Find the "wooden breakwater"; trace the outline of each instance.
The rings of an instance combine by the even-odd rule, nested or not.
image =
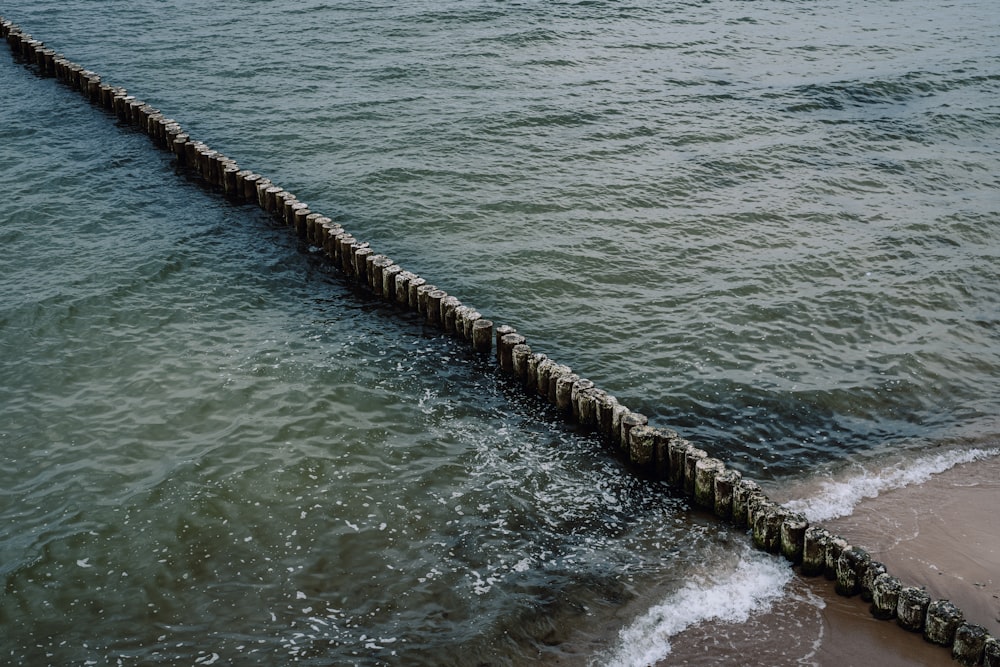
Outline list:
[[[860,595],[876,618],[893,619],[905,630],[922,633],[929,642],[950,648],[954,658],[963,664],[1000,667],[1000,643],[981,626],[965,621],[963,613],[947,600],[934,600],[921,588],[906,586],[861,548],[771,501],[758,484],[669,429],[651,425],[647,417],[630,409],[589,380],[533,348],[514,327],[496,323],[452,294],[398,264],[267,177],[247,169],[185,132],[182,126],[155,107],[61,55],[0,16],[0,37],[6,40],[15,58],[80,92],[81,96],[148,135],[157,147],[174,155],[178,168],[235,201],[256,204],[321,251],[349,279],[367,287],[375,297],[423,317],[427,324],[459,339],[477,353],[495,356],[499,377],[552,406],[569,421],[593,431],[624,460],[644,474],[663,480],[697,507],[750,533],[755,547],[783,557],[807,576],[822,576],[835,581],[838,595]]]

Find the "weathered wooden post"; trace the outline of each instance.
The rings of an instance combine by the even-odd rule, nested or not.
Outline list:
[[[745,528],[749,526],[749,505],[752,498],[764,496],[762,489],[757,482],[749,479],[741,479],[735,486],[733,490],[732,509],[732,522],[738,528]],[[671,442],[671,466],[668,481],[676,486],[678,482],[674,480],[678,473],[682,476],[683,470],[677,471],[672,449],[675,445]],[[678,438],[677,445],[679,446],[682,441]]]
[[[735,486],[739,483],[742,478],[742,473],[733,469],[725,467],[715,475],[713,492],[714,498],[714,503],[713,510],[716,517],[725,520],[731,520],[733,512],[733,503]],[[665,480],[665,474],[660,478]]]
[[[571,391],[571,410],[573,417],[578,423],[582,423],[580,412],[580,394],[595,387],[595,383],[588,379],[580,377],[573,385]]]
[[[927,592],[922,589],[914,587],[904,587],[899,591],[896,613],[898,626],[912,632],[922,632],[924,625],[926,612],[930,603],[930,597]]]
[[[795,513],[790,513],[785,516],[780,528],[781,553],[789,561],[794,564],[802,563],[804,547],[804,536],[809,524],[803,515]]]
[[[928,641],[935,644],[948,647],[952,646],[956,630],[965,621],[963,612],[948,600],[933,600],[928,606],[925,619],[924,638]]]
[[[572,386],[580,377],[574,373],[568,372],[560,375],[556,380],[556,398],[555,405],[557,409],[565,415],[571,414],[572,410]]]
[[[513,346],[511,353],[511,371],[514,376],[523,383],[527,377],[528,363],[532,353],[530,346],[524,343],[520,343]]]
[[[678,434],[673,430],[661,428],[657,428],[654,437],[654,471],[656,478],[663,481],[667,481],[669,477],[670,468],[669,447],[671,442],[679,438]],[[732,501],[731,489],[730,491],[730,505]]]
[[[984,645],[983,656],[983,667],[1000,667],[1000,640],[992,637],[988,637]]]
[[[842,552],[849,546],[846,540],[839,536],[830,534],[826,543],[826,555],[824,573],[824,577],[828,580],[835,580],[837,576],[837,563]]]
[[[670,442],[668,446],[668,453],[670,462],[668,482],[674,487],[679,490],[683,490],[685,477],[686,455],[688,450],[692,448],[691,444],[682,438]]]
[[[714,509],[715,500],[714,491],[715,479],[725,468],[724,463],[719,459],[707,456],[695,462],[694,499],[695,505],[704,508]]]
[[[382,284],[381,295],[384,300],[392,302],[396,301],[396,277],[404,271],[398,264],[392,264],[383,268],[382,275]],[[454,299],[454,297],[449,297],[449,299]]]
[[[844,596],[852,596],[860,592],[860,580],[861,574],[870,560],[870,555],[862,548],[855,546],[849,546],[841,552],[836,565],[836,580],[835,589],[838,594]]]
[[[526,342],[525,336],[515,333],[507,333],[497,339],[498,350],[497,354],[500,368],[503,372],[509,375],[513,374],[513,366],[512,351],[515,346]]]
[[[970,667],[979,664],[983,661],[985,645],[989,636],[987,630],[982,626],[964,622],[956,629],[952,652],[952,657],[961,664]]]
[[[445,298],[448,294],[443,290],[437,289],[427,292],[426,300],[426,310],[425,314],[427,323],[436,326],[440,326],[441,322],[440,315],[441,311],[440,306],[441,300]]]
[[[654,429],[646,424],[637,424],[628,431],[629,444],[628,453],[629,459],[631,463],[643,469],[648,469],[653,464],[654,440]]]
[[[477,353],[484,354],[490,353],[492,349],[493,330],[493,321],[483,318],[479,318],[473,322],[472,337],[473,348]]]
[[[884,564],[878,561],[870,560],[862,572],[859,583],[860,587],[860,595],[862,599],[867,602],[872,602],[874,594],[874,582],[877,577],[886,572],[886,568]]]
[[[619,437],[620,449],[627,457],[629,453],[630,443],[629,433],[634,427],[648,425],[648,418],[643,414],[627,410],[621,413],[619,426],[620,432]]]
[[[684,474],[683,489],[685,494],[689,497],[693,497],[695,492],[696,468],[698,461],[708,457],[708,453],[704,450],[692,447],[686,451],[684,461]]]
[[[899,596],[903,588],[899,579],[884,572],[876,577],[873,583],[873,590],[872,603],[870,609],[872,615],[876,618],[882,620],[892,619],[896,616],[899,600]]]

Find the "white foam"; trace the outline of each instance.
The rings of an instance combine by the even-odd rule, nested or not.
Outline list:
[[[810,522],[818,522],[849,515],[863,499],[876,497],[883,492],[925,482],[934,475],[944,472],[958,465],[1000,456],[1000,448],[983,449],[951,450],[939,454],[923,456],[874,472],[866,470],[844,481],[823,481],[819,493],[811,494],[810,498],[793,500],[783,503],[785,507],[805,515]]]
[[[752,614],[768,611],[772,603],[782,597],[784,586],[792,578],[792,569],[785,562],[763,553],[752,551],[748,548],[741,556],[737,566],[734,570],[696,577],[620,631],[617,645],[610,656],[600,663],[615,667],[630,667],[653,664],[669,655],[671,650],[670,639],[687,628],[704,621],[717,620],[736,623],[746,622]]]

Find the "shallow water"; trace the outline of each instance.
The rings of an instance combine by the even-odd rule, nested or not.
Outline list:
[[[900,451],[915,457],[946,438],[997,434],[998,314],[1000,27],[989,3],[891,5],[842,1],[824,3],[578,4],[413,3],[404,8],[352,3],[254,3],[242,12],[222,4],[9,3],[3,14],[82,65],[160,107],[200,139],[280,183],[399,262],[527,335],[531,344],[757,478],[774,480]],[[52,80],[39,79],[0,50],[0,171],[9,195],[0,220],[2,468],[2,653],[20,661],[311,662],[500,664],[585,659],[567,647],[645,589],[675,600],[688,577],[740,572],[742,537],[706,523],[654,483],[633,479],[599,444],[493,380],[491,367],[436,333],[357,292],[254,208],[235,206],[174,174],[168,157]]]

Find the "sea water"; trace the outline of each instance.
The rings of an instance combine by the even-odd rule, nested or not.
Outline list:
[[[959,460],[998,434],[1000,354],[1000,103],[1000,20],[989,2],[553,3],[178,2],[10,2],[1,13],[56,49],[174,117],[197,138],[269,177],[403,265],[526,335],[532,345],[614,393],[623,402],[769,484],[898,455],[918,471],[941,446]],[[580,664],[653,660],[669,652],[669,635],[701,619],[749,614],[781,596],[788,571],[747,550],[745,536],[700,517],[658,483],[636,478],[600,444],[495,379],[492,366],[428,327],[369,298],[252,206],[236,206],[175,173],[170,159],[136,132],[0,51],[0,169],[6,197],[0,213],[0,520],[0,655],[13,664]]]

